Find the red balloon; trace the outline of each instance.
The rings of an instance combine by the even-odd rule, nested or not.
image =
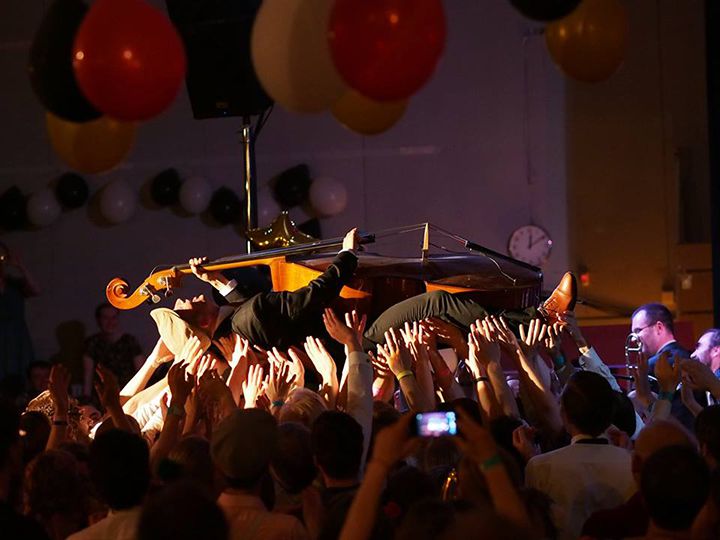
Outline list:
[[[432,75],[444,48],[446,36],[446,20],[441,0],[336,0],[330,17],[328,34],[333,60],[337,69],[348,85],[374,101],[395,101],[408,98],[425,84]]]
[[[91,7],[76,35],[73,53],[73,66],[78,84],[89,101],[99,110],[111,117],[125,121],[137,121],[146,120],[159,114],[170,105],[178,93],[186,72],[186,59],[183,44],[177,31],[163,12],[141,0],[97,0]]]

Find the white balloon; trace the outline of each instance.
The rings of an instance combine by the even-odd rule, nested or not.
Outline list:
[[[43,189],[36,192],[29,198],[27,206],[27,213],[29,221],[34,225],[40,227],[48,226],[58,218],[61,212],[61,208],[53,192],[49,189]]]
[[[179,195],[179,202],[183,209],[192,214],[197,214],[206,210],[210,201],[211,195],[211,187],[206,179],[199,177],[192,177],[182,183]]]
[[[257,199],[257,211],[258,225],[260,227],[269,225],[272,221],[280,215],[281,210],[279,205],[273,196],[269,187],[263,187],[258,190]]]
[[[327,217],[336,215],[343,211],[347,204],[348,197],[347,190],[344,184],[332,178],[318,178],[313,180],[310,188],[309,197],[310,202],[314,210],[319,214]]]
[[[292,111],[306,113],[317,113],[327,109],[342,96],[346,88],[333,63],[327,36],[330,13],[335,0],[263,0],[257,13],[251,35],[251,55],[255,71],[262,86],[271,97],[284,107]]]
[[[119,180],[115,180],[106,185],[101,194],[100,199],[100,210],[103,217],[113,224],[117,224],[128,220],[134,214],[137,198],[137,194],[125,181]]]

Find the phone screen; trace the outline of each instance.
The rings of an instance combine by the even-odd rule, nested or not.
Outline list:
[[[436,437],[448,435],[457,435],[457,425],[455,412],[450,411],[448,412],[436,412],[420,413],[416,414],[415,419],[416,434],[421,437]]]

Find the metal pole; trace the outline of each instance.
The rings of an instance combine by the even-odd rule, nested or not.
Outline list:
[[[718,30],[720,23],[720,3],[716,0],[706,0],[705,4],[707,85],[708,115],[708,139],[710,166],[711,239],[712,261],[713,302],[714,328],[720,328],[720,34]]]
[[[257,228],[257,187],[255,177],[256,173],[255,164],[255,145],[254,134],[250,118],[244,115],[241,136],[244,154],[244,166],[243,173],[245,201],[245,222],[246,230]],[[246,242],[246,248],[248,254],[254,250],[249,238]]]

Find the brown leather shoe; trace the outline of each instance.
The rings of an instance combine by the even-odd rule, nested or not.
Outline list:
[[[574,309],[577,298],[577,282],[574,274],[570,272],[566,272],[548,299],[542,304],[538,310],[545,318],[547,323],[553,323],[559,321],[559,315],[566,311]]]

